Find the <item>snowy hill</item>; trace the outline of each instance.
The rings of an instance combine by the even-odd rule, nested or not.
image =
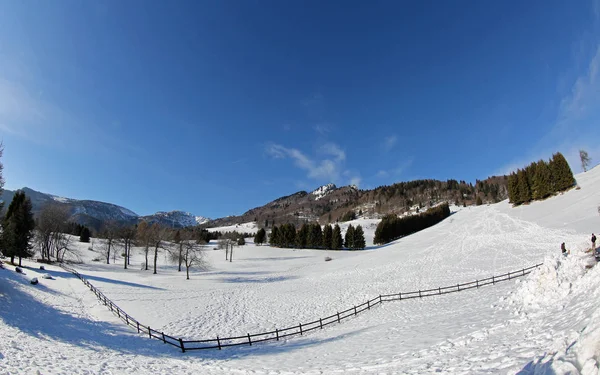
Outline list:
[[[124,271],[119,257],[109,265],[91,261],[102,247],[100,243],[80,245],[83,264],[73,265],[109,298],[135,318],[157,330],[185,339],[202,339],[261,332],[298,324],[336,313],[378,295],[433,288],[490,277],[542,262],[543,266],[525,278],[441,296],[383,304],[353,318],[300,336],[275,342],[196,353],[182,353],[123,325],[82,282],[55,266],[46,267],[56,280],[41,279],[39,286],[30,286],[28,279],[42,274],[32,262],[24,277],[11,270],[0,270],[0,368],[11,374],[49,373],[230,374],[321,374],[340,373],[365,374],[598,374],[600,359],[600,269],[587,251],[591,229],[599,227],[600,167],[576,176],[580,189],[515,209],[504,203],[452,209],[455,213],[439,224],[386,245],[357,251],[298,250],[249,245],[234,248],[233,262],[229,262],[213,242],[204,253],[210,265],[204,270],[192,269],[190,281],[160,252],[158,274],[140,270],[139,264],[144,258],[140,247],[133,250],[132,267]],[[560,254],[560,242],[565,242],[572,253],[566,257]],[[363,220],[366,234],[372,236],[373,224]]]

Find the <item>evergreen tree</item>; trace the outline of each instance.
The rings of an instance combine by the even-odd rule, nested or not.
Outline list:
[[[342,249],[343,243],[341,232],[341,229],[338,224],[336,224],[333,229],[332,238],[332,249],[337,250]]]
[[[0,197],[2,196],[3,192],[4,183],[5,183],[3,176],[3,165],[1,161],[0,162]],[[3,154],[3,150],[4,150],[2,141],[1,143],[0,141],[0,158],[2,158]],[[4,201],[0,201],[0,211],[1,213],[4,207]]]
[[[346,233],[345,234],[345,239],[344,246],[349,249],[354,249],[354,231],[355,233],[354,227],[350,224],[347,229]]]
[[[260,228],[255,235],[254,239],[254,243],[258,245],[260,245],[264,243],[266,238],[266,232],[264,228]]]
[[[308,227],[309,233],[308,231],[307,246],[309,248],[316,249],[321,247],[323,243],[322,232],[321,227],[317,222],[308,225]]]
[[[575,180],[573,176],[572,172],[568,163],[564,157],[560,152],[555,153],[552,158],[550,162],[550,169],[551,169],[556,191],[562,191],[566,190],[570,188],[575,184]]]
[[[518,183],[517,188],[517,196],[518,198],[516,204],[520,204],[531,201],[531,192],[527,176],[525,170],[518,170],[517,175],[517,179]]]
[[[332,249],[333,231],[332,226],[328,224],[324,226],[323,233],[323,248],[328,249]]]
[[[90,241],[91,234],[89,229],[88,228],[84,226],[81,231],[80,238],[80,242],[85,243],[89,243]]]
[[[272,226],[272,229],[269,240],[270,245],[276,247],[280,246],[279,232],[279,228],[276,226]]]
[[[359,225],[355,228],[354,235],[354,248],[357,249],[363,249],[366,247],[366,243],[363,229],[361,225]]]
[[[33,231],[35,227],[35,222],[33,217],[31,200],[21,191],[17,191],[14,196],[12,201],[8,208],[7,213],[3,221],[2,243],[4,247],[4,254],[11,257],[11,263],[14,263],[14,258],[19,257],[19,266],[21,266],[21,261],[23,257],[33,256],[31,249],[30,241],[33,237]]]
[[[301,227],[296,236],[296,244],[298,248],[305,248],[307,247],[308,235],[309,230],[308,226],[305,222]]]
[[[545,198],[551,194],[551,187],[552,183],[551,178],[551,172],[548,165],[545,161],[541,160],[536,163],[535,176],[533,184],[533,199],[537,200]]]

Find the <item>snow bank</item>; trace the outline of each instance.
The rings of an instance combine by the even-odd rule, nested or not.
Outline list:
[[[547,352],[528,363],[518,374],[525,375],[571,375],[600,375],[600,268],[589,254],[582,251],[576,251],[566,257],[561,255],[546,258],[544,265],[530,275],[506,300],[507,306],[514,308],[516,314],[523,315],[532,323],[544,329],[567,326],[567,329],[554,329],[554,342]]]
[[[558,255],[546,257],[542,266],[532,272],[527,279],[516,281],[521,284],[519,288],[506,299],[508,306],[516,306],[519,311],[523,309],[527,311],[535,310],[564,304],[566,298],[571,293],[578,280],[585,274],[586,270],[590,263],[590,256],[580,252],[575,252],[569,256]]]

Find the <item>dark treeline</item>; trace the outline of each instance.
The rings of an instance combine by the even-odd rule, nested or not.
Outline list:
[[[525,168],[512,173],[508,179],[508,193],[510,202],[517,205],[543,199],[558,192],[564,191],[574,186],[575,182],[572,172],[567,161],[561,153],[557,153],[547,162],[543,160],[532,163]]]
[[[304,223],[298,231],[293,224],[284,224],[273,227],[270,235],[269,242],[272,246],[288,248],[330,249],[335,250],[341,250],[344,246],[349,249],[355,250],[365,248],[365,242],[363,228],[359,225],[355,228],[350,225],[349,230],[350,234],[347,233],[345,243],[342,238],[341,229],[337,223],[335,226],[327,225],[322,229],[319,223]]]
[[[450,216],[450,210],[447,202],[419,214],[402,217],[392,214],[386,215],[378,225],[375,232],[374,244],[384,244],[396,239],[416,232],[434,225]]]

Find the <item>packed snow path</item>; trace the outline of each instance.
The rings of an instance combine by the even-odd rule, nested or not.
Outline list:
[[[85,263],[76,267],[121,308],[153,328],[186,338],[232,335],[312,320],[317,311],[337,311],[381,293],[423,289],[500,274],[544,261],[544,267],[521,281],[508,282],[482,292],[476,290],[394,304],[384,304],[349,321],[299,338],[221,351],[200,351],[186,354],[165,350],[161,343],[138,336],[114,317],[78,279],[59,268],[47,267],[57,280],[43,280],[35,287],[28,284],[28,278],[0,269],[0,374],[155,374],[159,373],[250,374],[395,373],[487,374],[510,373],[534,374],[597,374],[600,349],[600,267],[585,269],[591,257],[582,251],[590,247],[589,237],[600,225],[597,208],[600,203],[600,167],[576,177],[582,189],[516,209],[506,203],[462,209],[440,224],[387,246],[361,252],[305,251],[249,246],[236,249],[233,263],[225,262],[222,251],[209,251],[210,271],[195,272],[189,282],[173,268],[160,263],[158,276],[138,269],[122,270],[120,264],[102,265],[90,260],[99,254],[81,248]],[[563,241],[573,253],[567,259],[558,254]],[[29,270],[27,277],[42,276],[38,271]]]

